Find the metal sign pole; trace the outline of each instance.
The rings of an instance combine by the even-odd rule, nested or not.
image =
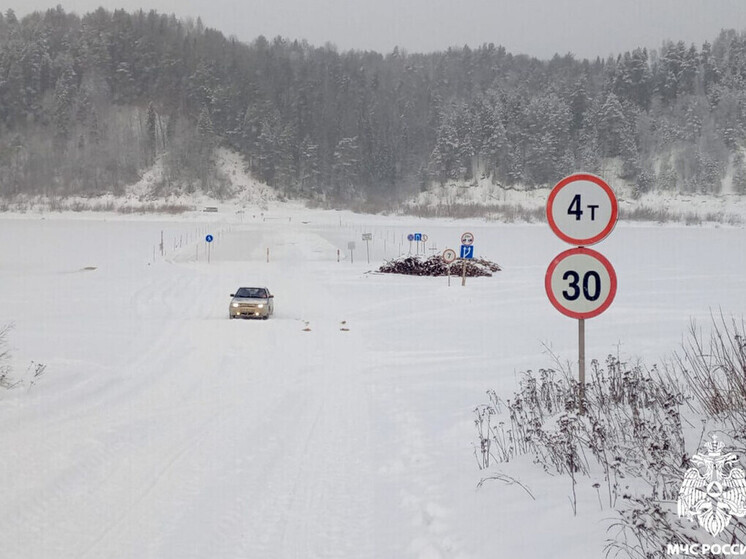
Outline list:
[[[369,242],[366,238],[366,245],[367,259],[367,263],[370,264],[369,246]]]
[[[212,244],[208,242],[207,259],[208,264],[210,263],[211,245]]]
[[[466,259],[462,259],[462,286],[465,286],[466,268],[466,263],[465,265]]]
[[[451,264],[455,261],[456,255],[455,251],[447,248],[443,253],[441,257],[445,263],[447,269],[448,287],[451,283]]]
[[[585,319],[581,318],[578,321],[579,358],[578,362],[579,370],[579,409],[578,413],[582,416],[585,412]]]

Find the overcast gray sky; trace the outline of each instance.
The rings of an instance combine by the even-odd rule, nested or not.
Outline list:
[[[205,24],[247,42],[262,34],[270,39],[278,35],[292,39],[305,39],[317,47],[331,41],[341,50],[356,49],[389,53],[395,45],[410,52],[428,52],[466,44],[474,47],[490,42],[503,46],[514,54],[523,53],[546,59],[556,53],[565,54],[571,52],[579,58],[605,57],[641,46],[657,49],[664,39],[680,40],[700,46],[705,40],[712,41],[723,28],[746,30],[746,0],[311,0],[69,0],[60,3],[66,11],[74,11],[81,15],[98,7],[155,10],[183,18],[200,16]],[[39,0],[3,0],[3,11],[11,6],[19,16],[35,10],[51,8],[59,2]]]

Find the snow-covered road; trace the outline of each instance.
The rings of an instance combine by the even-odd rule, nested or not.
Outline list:
[[[519,370],[552,365],[544,343],[566,360],[574,360],[574,324],[551,308],[543,292],[543,273],[552,257],[565,248],[544,226],[468,224],[353,215],[341,212],[277,209],[273,215],[209,222],[202,216],[159,222],[120,218],[26,217],[0,220],[5,245],[0,248],[0,322],[16,324],[9,338],[15,372],[25,384],[0,395],[0,536],[3,557],[18,559],[108,558],[415,558],[524,556],[597,557],[606,535],[597,510],[588,508],[572,519],[565,485],[525,466],[537,502],[515,487],[492,486],[475,492],[480,476],[472,451],[472,409],[490,388],[511,392]],[[673,350],[692,317],[706,320],[713,308],[740,315],[746,311],[746,261],[742,230],[622,226],[597,249],[609,256],[620,277],[619,295],[610,311],[589,323],[589,354],[599,358],[616,351],[655,360]],[[368,274],[385,257],[407,249],[401,237],[415,228],[426,230],[441,249],[454,246],[466,226],[476,234],[478,252],[506,267],[499,275],[446,286],[446,279]],[[228,294],[241,285],[267,285],[275,295],[275,316],[267,321],[228,321]],[[48,365],[33,387],[23,373],[31,360]],[[359,233],[374,232],[370,266]],[[202,238],[207,231],[216,235],[208,265]],[[166,256],[153,255],[163,230]],[[347,242],[357,241],[354,263],[348,261]]]

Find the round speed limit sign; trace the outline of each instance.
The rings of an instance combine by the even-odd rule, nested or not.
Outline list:
[[[442,254],[442,258],[446,264],[449,264],[456,260],[457,255],[456,252],[452,249],[445,249],[443,253]]]
[[[584,247],[577,247],[561,253],[550,263],[545,276],[545,288],[552,305],[563,314],[572,318],[583,319],[595,317],[602,313],[611,305],[617,291],[617,279],[615,271],[610,262],[600,253]]]

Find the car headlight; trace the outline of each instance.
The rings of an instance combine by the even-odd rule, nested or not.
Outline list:
[[[264,307],[264,304],[258,304],[258,308],[260,308],[260,309]]]
[[[233,308],[237,308],[239,306],[238,303],[233,302],[231,305]]]

